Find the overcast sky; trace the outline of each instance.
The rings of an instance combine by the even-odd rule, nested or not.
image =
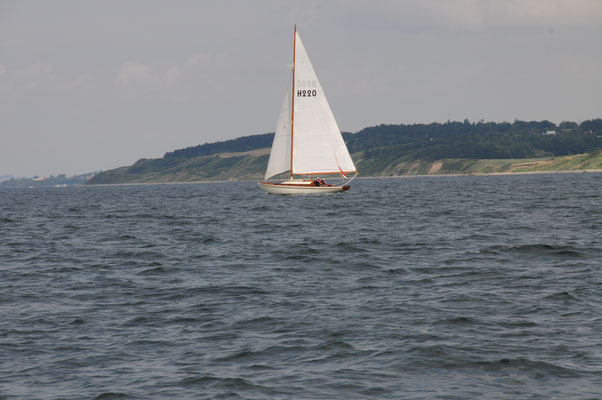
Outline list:
[[[24,176],[83,173],[131,164],[140,158],[160,157],[168,151],[193,145],[274,131],[289,75],[287,64],[291,63],[293,28],[296,24],[341,130],[354,132],[381,123],[425,123],[467,119],[499,122],[521,120],[579,121],[602,117],[602,0],[412,0],[284,1],[280,0],[152,1],[107,0],[91,1],[0,1],[0,175]]]

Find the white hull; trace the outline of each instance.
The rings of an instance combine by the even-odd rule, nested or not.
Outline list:
[[[270,194],[293,195],[299,194],[306,195],[310,195],[327,194],[341,192],[349,189],[349,186],[321,186],[299,185],[280,183],[258,182],[260,189],[265,192]]]

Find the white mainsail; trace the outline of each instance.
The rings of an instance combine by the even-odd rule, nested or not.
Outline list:
[[[292,174],[305,175],[325,174],[352,173],[356,172],[355,167],[327,101],[323,90],[317,77],[298,33],[295,33],[294,82],[292,82],[293,94],[288,90],[280,115],[266,173],[266,178],[291,170],[290,154],[292,145]],[[294,102],[292,114],[289,105],[289,98]],[[294,122],[291,134],[291,118]]]
[[[293,173],[298,174],[316,174],[339,173],[339,166],[345,172],[355,172],[355,167],[344,142],[336,121],[328,104],[325,94],[315,73],[309,58],[298,33],[296,38],[295,81],[294,127],[293,132]]]

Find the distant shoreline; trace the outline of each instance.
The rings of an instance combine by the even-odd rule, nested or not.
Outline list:
[[[410,174],[404,175],[378,176],[363,177],[359,175],[357,179],[366,179],[403,178],[412,178],[435,177],[449,177],[472,176],[501,176],[522,175],[545,174],[569,174],[592,173],[602,173],[602,169],[589,169],[585,170],[571,170],[549,171],[531,171],[509,172],[480,173],[458,174],[426,174],[414,175]]]
[[[227,180],[218,180],[214,181],[206,180],[204,181],[184,181],[162,182],[139,182],[125,183],[103,184],[87,184],[73,185],[80,187],[93,187],[116,186],[135,186],[158,185],[162,185],[185,184],[198,184],[221,183],[232,183],[250,181],[254,181],[252,180],[229,181]]]
[[[467,177],[472,176],[502,176],[525,175],[560,174],[602,173],[602,169],[588,169],[586,170],[543,171],[532,171],[510,172],[488,173],[453,174],[432,174],[410,175],[372,176],[363,176],[359,175],[357,179],[387,179],[391,178],[396,179],[427,178]],[[220,180],[212,181],[208,180],[202,181],[184,181],[162,182],[149,182],[102,184],[95,184],[73,185],[78,187],[133,186],[168,185],[181,185],[200,184],[223,183],[255,182],[259,180],[249,179],[242,180]]]

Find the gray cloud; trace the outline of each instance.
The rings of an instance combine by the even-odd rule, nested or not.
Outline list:
[[[176,148],[273,130],[287,81],[291,53],[292,25],[297,24],[341,129],[353,131],[378,123],[409,123],[482,118],[497,121],[520,119],[579,120],[600,117],[602,84],[599,39],[602,35],[602,2],[594,0],[508,0],[309,1],[301,2],[269,0],[256,2],[240,1],[146,1],[48,2],[4,1],[0,5],[0,174],[41,175],[84,172],[129,164],[142,157],[156,157]]]

